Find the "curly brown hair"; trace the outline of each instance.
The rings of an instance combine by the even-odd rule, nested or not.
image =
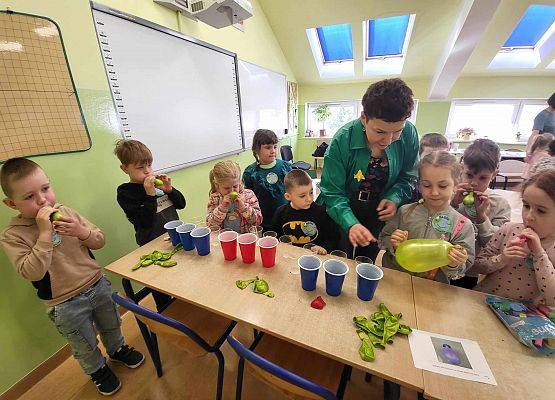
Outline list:
[[[413,94],[412,90],[408,87],[404,81],[398,78],[386,79],[375,83],[369,86],[362,99],[362,103],[365,116],[369,119],[380,119],[386,122],[397,122],[405,120],[409,118],[414,107]]]

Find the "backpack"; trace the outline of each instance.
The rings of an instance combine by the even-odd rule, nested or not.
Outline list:
[[[315,151],[312,154],[313,157],[324,157],[326,151],[328,147],[328,143],[324,142],[322,143],[316,147]]]

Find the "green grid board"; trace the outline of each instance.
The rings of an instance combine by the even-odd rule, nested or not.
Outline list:
[[[59,30],[55,23],[42,17],[0,11],[0,162],[12,157],[17,157],[87,150],[91,144],[67,62]]]

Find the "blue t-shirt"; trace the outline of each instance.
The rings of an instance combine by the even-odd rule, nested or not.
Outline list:
[[[538,130],[543,132],[555,134],[555,112],[550,112],[546,109],[544,109],[535,117],[533,126],[533,130]]]
[[[263,218],[262,225],[264,229],[271,229],[273,216],[278,207],[288,203],[284,196],[285,192],[284,181],[285,176],[292,168],[290,164],[282,160],[278,159],[273,167],[269,168],[265,168],[256,162],[248,166],[243,173],[243,180],[245,188],[252,190],[255,194],[259,202]]]

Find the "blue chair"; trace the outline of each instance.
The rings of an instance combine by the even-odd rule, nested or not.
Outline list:
[[[288,395],[298,396],[309,399],[339,400],[343,398],[346,386],[352,371],[351,367],[272,336],[259,333],[250,347],[248,348],[238,341],[231,335],[227,337],[227,342],[239,356],[236,396],[236,400],[240,400],[242,395],[242,386],[245,360],[249,361],[248,366],[254,376],[284,392]]]
[[[306,171],[310,170],[311,166],[311,165],[304,161],[301,161],[293,162],[293,155],[291,146],[287,145],[282,145],[280,148],[280,152],[282,160],[287,162],[290,163],[293,169],[300,169]]]
[[[222,395],[224,372],[224,358],[220,348],[235,326],[236,322],[207,311],[188,303],[175,299],[167,305],[164,309],[157,312],[153,310],[155,306],[151,296],[146,296],[139,304],[114,292],[111,296],[118,305],[133,312],[139,325],[144,324],[148,330],[147,334],[141,329],[148,349],[157,370],[158,377],[162,376],[162,366],[158,348],[157,335],[164,335],[174,340],[178,346],[194,357],[199,357],[209,353],[214,353],[218,362],[217,390],[216,399],[220,400]]]

